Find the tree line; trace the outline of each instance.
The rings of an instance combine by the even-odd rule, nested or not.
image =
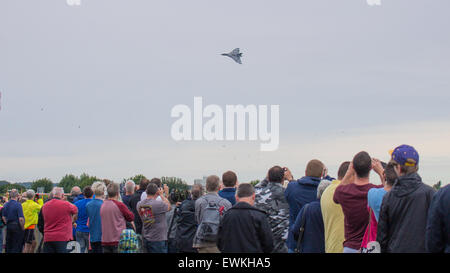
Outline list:
[[[96,181],[105,181],[103,179],[83,173],[79,177],[72,174],[68,174],[63,177],[58,183],[53,183],[52,179],[46,178],[38,179],[32,182],[30,188],[37,192],[38,188],[44,188],[44,193],[49,193],[54,186],[62,187],[66,193],[69,193],[72,188],[76,186],[80,187],[82,189],[87,186],[91,185]],[[180,178],[174,177],[160,177],[162,183],[167,185],[171,190],[180,191],[185,191],[189,190],[190,186],[186,182]],[[6,181],[2,181],[0,188],[0,194],[4,194],[8,191],[14,188],[21,192],[27,191],[27,187],[23,185],[14,183],[10,183]],[[139,174],[132,177],[123,179],[120,184],[122,189],[126,181],[130,180],[134,181],[136,185],[139,185],[140,181],[147,178],[144,174]]]

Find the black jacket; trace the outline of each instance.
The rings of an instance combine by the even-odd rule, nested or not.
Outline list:
[[[426,252],[425,245],[425,239],[428,210],[435,191],[429,186],[424,184],[420,176],[416,173],[402,176],[398,178],[393,187],[384,197],[382,202],[377,230],[377,240],[380,244],[382,253],[422,253]]]
[[[219,227],[217,245],[221,252],[226,253],[271,253],[274,247],[272,231],[265,212],[256,208],[244,202],[237,203],[225,213]]]
[[[429,210],[427,227],[426,242],[426,246],[428,251],[434,253],[450,253],[450,185],[447,185],[438,191],[434,196]]]
[[[193,239],[195,235],[197,228],[197,224],[195,218],[195,200],[188,200],[183,201],[180,206],[177,213],[178,214],[177,223],[176,237],[175,238],[178,251],[184,253],[195,253],[198,251],[193,248]]]
[[[138,234],[142,234],[142,221],[140,216],[137,210],[137,203],[141,200],[141,196],[144,191],[139,189],[132,195],[129,202],[130,208],[134,215],[134,221],[136,229],[136,233]]]

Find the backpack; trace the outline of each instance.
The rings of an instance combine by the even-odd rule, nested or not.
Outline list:
[[[218,204],[214,201],[210,201],[206,198],[205,198],[208,203],[203,214],[203,218],[197,229],[196,237],[202,241],[211,242],[216,242],[221,216],[221,209]]]
[[[124,229],[121,234],[120,237],[118,245],[118,252],[121,253],[137,253],[139,249],[139,240],[137,235],[134,230],[130,229]]]

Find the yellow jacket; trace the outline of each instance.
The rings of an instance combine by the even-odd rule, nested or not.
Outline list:
[[[38,216],[43,202],[41,198],[37,201],[41,204],[39,204],[32,200],[27,200],[23,203],[22,204],[23,212],[25,220],[25,223],[24,227],[25,229],[32,225],[36,225],[38,222]]]

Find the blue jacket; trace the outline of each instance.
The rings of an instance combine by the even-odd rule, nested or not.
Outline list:
[[[223,190],[219,191],[218,195],[223,198],[228,200],[232,205],[235,205],[236,203],[235,195],[236,193],[236,188],[224,188]]]
[[[102,234],[102,228],[100,212],[101,207],[103,203],[103,200],[99,199],[94,199],[86,205],[86,212],[89,220],[89,224],[90,242],[101,242]]]
[[[300,253],[325,253],[324,225],[321,210],[320,203],[319,199],[310,203],[307,208],[305,216],[305,222],[303,238],[300,248]],[[290,231],[290,232],[295,240],[298,238],[302,215],[305,213],[304,206],[300,211],[295,222]]]
[[[76,231],[81,232],[89,233],[89,229],[87,225],[88,217],[86,210],[86,205],[93,199],[88,199],[84,198],[77,201],[76,201],[74,205],[77,206],[78,211],[78,215],[76,223],[77,224]]]
[[[299,212],[304,205],[313,201],[317,200],[317,188],[322,179],[319,178],[306,176],[296,181],[291,181],[285,191],[285,197],[289,205],[289,225],[290,229],[293,226]],[[296,247],[296,242],[293,237],[291,233],[288,234],[287,245],[289,250],[294,250]]]
[[[437,253],[450,253],[450,185],[447,185],[438,191],[433,197],[428,213],[427,225],[426,230],[426,248],[428,252]]]

